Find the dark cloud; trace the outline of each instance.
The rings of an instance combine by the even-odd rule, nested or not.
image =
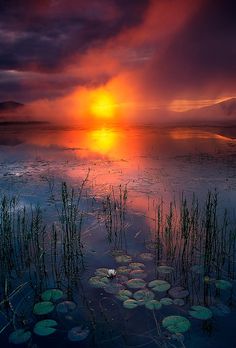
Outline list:
[[[145,83],[149,84],[154,91],[157,90],[159,94],[168,98],[175,97],[200,97],[204,96],[206,91],[210,89],[213,94],[236,92],[236,20],[236,2],[227,0],[225,1],[205,1],[199,11],[183,29],[177,33],[165,51],[160,57],[158,53],[146,73],[146,79]]]

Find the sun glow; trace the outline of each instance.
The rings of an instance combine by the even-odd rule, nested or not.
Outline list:
[[[101,128],[103,129],[94,130],[89,133],[89,141],[90,149],[94,152],[96,152],[104,155],[111,151],[115,146],[116,145],[117,137],[115,132],[111,129]]]
[[[115,116],[116,106],[115,100],[113,96],[108,92],[103,90],[100,90],[92,92],[91,97],[90,111],[92,115],[98,118],[103,118],[107,119],[108,118],[112,118]]]

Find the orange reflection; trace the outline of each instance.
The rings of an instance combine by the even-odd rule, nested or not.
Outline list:
[[[106,154],[108,153],[117,146],[117,136],[115,132],[111,129],[104,128],[97,130],[93,130],[87,133],[87,147],[88,147],[90,151],[101,154]]]

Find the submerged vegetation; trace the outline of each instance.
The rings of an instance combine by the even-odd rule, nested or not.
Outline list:
[[[54,194],[52,184],[50,188],[50,203],[55,212],[53,221],[48,222],[44,216],[45,212],[40,206],[28,208],[21,205],[20,198],[2,196],[0,204],[0,288],[1,292],[0,313],[0,332],[9,331],[9,341],[16,344],[27,342],[32,345],[34,341],[34,335],[47,336],[57,332],[62,335],[65,331],[69,341],[90,340],[99,347],[114,341],[125,342],[127,347],[134,346],[137,337],[158,347],[185,347],[183,334],[191,329],[195,322],[204,322],[203,329],[210,330],[212,317],[228,315],[235,300],[234,294],[236,243],[236,230],[229,214],[220,207],[217,192],[208,192],[205,203],[200,203],[194,195],[189,202],[183,194],[180,202],[162,202],[155,204],[154,211],[154,218],[149,218],[149,233],[145,233],[136,250],[131,247],[133,238],[132,214],[129,210],[128,192],[127,187],[119,187],[117,192],[113,187],[104,199],[95,200],[82,193],[87,179],[79,190],[68,187],[66,183],[62,183],[59,196]],[[102,257],[92,269],[90,259],[94,257],[86,246],[86,236],[90,233],[99,233],[101,228],[106,233],[103,243],[108,251],[105,265]],[[125,327],[131,312],[136,312],[136,320],[140,311],[146,311],[152,323],[152,328],[144,328],[142,333]],[[121,321],[118,325],[114,317],[114,309],[108,313],[111,305],[115,307]],[[110,267],[115,275],[109,278]]]

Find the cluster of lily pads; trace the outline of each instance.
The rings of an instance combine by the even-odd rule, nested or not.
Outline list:
[[[89,280],[89,284],[93,287],[102,289],[106,292],[114,295],[119,300],[123,302],[123,307],[130,310],[142,306],[149,310],[159,310],[164,306],[168,306],[172,305],[181,306],[185,306],[185,300],[189,295],[189,291],[181,286],[177,286],[171,287],[170,283],[162,279],[156,279],[146,282],[147,274],[145,271],[145,264],[142,262],[134,262],[130,255],[119,253],[114,257],[118,265],[116,270],[117,274],[116,279],[109,279],[108,275],[108,268],[97,268],[94,275]],[[192,306],[186,314],[195,319],[202,320],[207,320],[212,318],[213,314],[220,315],[229,313],[229,308],[223,304],[219,304],[210,308],[198,305]],[[190,320],[183,316],[177,315],[166,316],[162,321],[162,326],[173,334],[181,334],[189,330],[191,326]],[[230,289],[232,285],[229,281],[223,280],[213,280],[217,289],[224,290]],[[173,274],[174,268],[166,265],[162,265],[156,268],[160,276]],[[139,261],[151,261],[154,257],[152,253],[142,253],[139,257]],[[194,271],[200,271],[196,266]]]
[[[58,302],[63,299],[64,295],[62,290],[58,289],[48,289],[41,294],[41,301],[34,304],[33,310],[33,314],[38,318],[43,317],[44,319],[37,321],[34,326],[32,331],[28,328],[19,328],[12,332],[9,336],[9,342],[15,344],[20,344],[28,342],[31,339],[33,330],[33,333],[39,336],[48,336],[58,331],[58,322],[54,319],[44,317],[48,315],[55,311],[58,316],[62,315],[66,317],[73,313],[77,307],[76,303],[71,301],[63,300],[62,302]],[[77,326],[70,329],[67,334],[69,341],[81,341],[87,338],[89,334],[89,328],[82,326]]]

